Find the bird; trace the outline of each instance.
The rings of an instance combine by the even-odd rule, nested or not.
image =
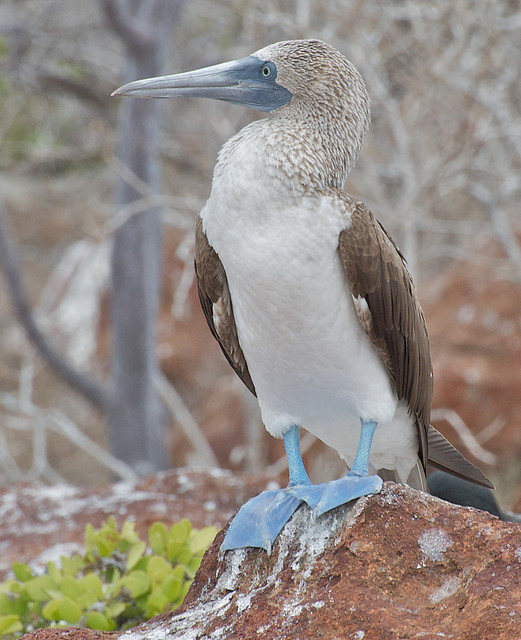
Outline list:
[[[246,57],[192,71],[129,82],[111,95],[155,98],[186,97],[212,98],[266,112],[266,116],[251,122],[224,144],[218,155],[209,198],[196,221],[194,254],[198,293],[207,323],[232,368],[258,401],[264,426],[272,436],[283,439],[288,463],[288,487],[265,491],[244,504],[231,522],[221,547],[222,551],[257,546],[270,553],[274,541],[297,508],[306,502],[315,518],[354,499],[381,491],[383,480],[393,480],[427,492],[426,471],[428,464],[488,488],[494,485],[430,424],[433,379],[426,323],[403,254],[365,204],[344,191],[344,183],[357,160],[370,123],[369,97],[363,78],[354,65],[332,45],[313,38],[273,43]],[[300,429],[305,429],[337,451],[349,470],[343,477],[316,485],[310,480],[300,453]]]

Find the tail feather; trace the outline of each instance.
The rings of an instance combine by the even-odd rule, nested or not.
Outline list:
[[[483,487],[494,489],[493,483],[488,480],[481,471],[470,462],[433,427],[429,424],[428,433],[428,464],[435,468],[476,484]]]

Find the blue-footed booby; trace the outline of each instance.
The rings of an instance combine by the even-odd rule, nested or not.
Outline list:
[[[356,162],[370,122],[369,98],[363,79],[355,67],[335,48],[319,40],[295,40],[275,43],[241,59],[193,71],[130,82],[112,95],[160,98],[187,96],[215,98],[267,112],[267,117],[250,123],[222,146],[215,169],[210,196],[196,223],[195,266],[200,300],[211,331],[234,370],[258,400],[267,432],[284,440],[289,469],[289,486],[277,491],[265,491],[244,505],[231,523],[221,549],[261,546],[269,551],[280,530],[303,501],[318,515],[354,499],[381,490],[383,477],[427,491],[425,471],[428,463],[487,487],[491,483],[429,424],[432,392],[432,371],[425,320],[402,254],[366,206],[342,190],[348,174]],[[350,470],[344,477],[324,484],[311,484],[299,450],[299,428],[304,428],[338,451]]]

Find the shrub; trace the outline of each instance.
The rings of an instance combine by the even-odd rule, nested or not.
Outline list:
[[[89,523],[85,530],[85,555],[62,556],[59,563],[48,562],[44,572],[39,574],[26,564],[16,563],[12,564],[13,577],[0,584],[0,639],[13,639],[36,628],[52,626],[78,626],[107,631],[133,626],[157,614],[173,610],[182,603],[205,551],[209,547],[217,532],[217,528],[192,529],[190,521],[184,519],[168,528],[161,522],[154,522],[148,530],[148,545],[136,534],[133,522],[125,521],[119,531],[114,518],[110,517],[97,532]]]

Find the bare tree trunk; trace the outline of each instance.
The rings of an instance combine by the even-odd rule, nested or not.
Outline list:
[[[148,473],[168,466],[169,458],[165,441],[165,415],[154,385],[159,369],[156,353],[156,327],[159,302],[161,271],[161,246],[159,210],[155,207],[146,207],[144,202],[143,210],[127,219],[114,233],[112,257],[112,321],[114,341],[113,352],[113,391],[108,413],[111,448],[114,455],[128,463],[141,473]],[[158,75],[162,73],[180,3],[169,0],[104,0],[104,9],[111,25],[126,44],[127,59],[123,82]],[[145,195],[140,187],[151,193],[158,193],[160,185],[159,145],[160,137],[160,102],[146,100],[121,100],[118,128],[118,157],[136,178],[135,184],[119,177],[116,186],[116,202],[120,207],[139,200]]]

